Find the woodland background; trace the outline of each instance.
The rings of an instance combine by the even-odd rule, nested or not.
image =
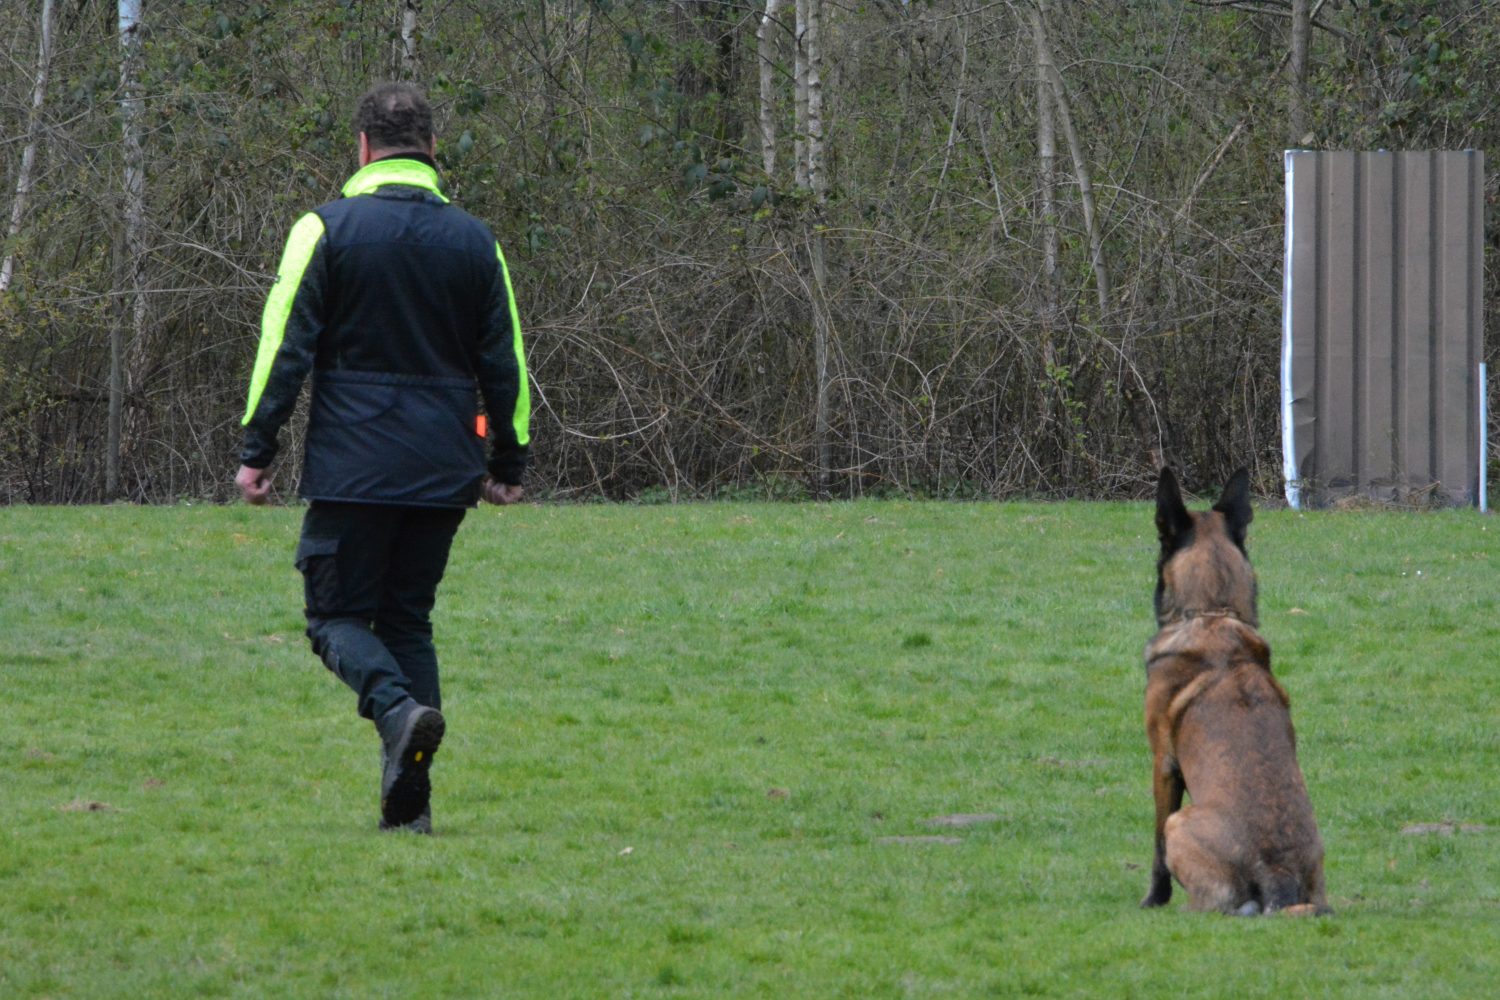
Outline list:
[[[352,101],[374,80],[406,77],[427,88],[438,115],[440,164],[451,195],[490,224],[507,251],[525,328],[535,407],[533,493],[558,498],[943,496],[1128,497],[1148,492],[1158,462],[1176,463],[1190,486],[1211,487],[1248,462],[1262,491],[1279,491],[1278,387],[1284,148],[1491,149],[1500,66],[1500,4],[1435,0],[517,0],[0,0],[0,225],[0,504],[228,499],[261,307],[288,228],[300,213],[334,196],[353,168]],[[1494,218],[1486,218],[1486,328],[1495,329]],[[277,480],[291,489],[300,423],[292,426]]]

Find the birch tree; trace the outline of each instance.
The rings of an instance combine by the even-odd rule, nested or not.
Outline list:
[[[31,189],[39,139],[41,112],[45,100],[51,59],[52,37],[52,0],[42,0],[39,51],[33,93],[26,126],[26,139],[11,208],[11,215],[6,236],[6,254],[0,265],[0,295],[8,290],[12,280],[15,254],[14,242],[19,235]]]
[[[759,131],[763,169],[768,179],[773,177],[776,157],[775,98],[775,61],[778,37],[776,16],[781,6],[781,0],[766,0],[764,11],[757,29],[757,48],[759,71]]]
[[[401,24],[400,31],[401,53],[401,75],[404,79],[413,80],[417,79],[418,52],[418,21],[421,10],[421,0],[401,0]]]
[[[824,238],[826,180],[823,166],[822,77],[822,0],[795,0],[796,10],[795,25],[796,155],[795,184],[811,198],[811,225],[806,234],[812,277],[809,297],[813,321],[815,394],[814,407],[814,439],[817,456],[817,494],[827,496],[831,476],[830,397],[831,317],[826,298],[827,287]]]
[[[822,0],[795,0],[795,55],[794,59],[795,127],[794,155],[796,160],[794,182],[797,188],[812,193],[820,202],[826,192],[823,167],[824,151],[823,123],[822,44]]]
[[[129,319],[131,345],[135,351],[143,350],[147,302],[144,292],[146,192],[142,118],[144,109],[141,85],[141,27],[143,0],[118,0],[119,34],[121,49],[121,116],[124,164],[123,247],[118,256],[125,283],[111,337],[105,495],[108,500],[118,496],[120,488],[120,466],[123,443],[123,411],[127,385],[124,334],[124,323]]]
[[[794,0],[793,69],[794,103],[794,185],[800,190],[808,190],[807,142],[808,97],[807,76],[806,22],[807,9],[812,0]]]
[[[805,9],[802,43],[805,54],[804,63],[806,102],[806,114],[805,123],[806,145],[805,151],[807,184],[820,208],[826,202],[826,181],[824,169],[823,100],[822,66],[823,54],[822,46],[823,0],[799,0],[799,9]]]
[[[1058,240],[1055,198],[1056,180],[1056,129],[1054,109],[1055,105],[1048,68],[1050,57],[1040,18],[1033,18],[1033,32],[1037,73],[1036,87],[1039,202],[1043,233],[1043,273],[1049,287],[1045,294],[1048,317],[1056,305],[1056,293],[1050,287],[1058,265]]]
[[[1058,314],[1058,236],[1056,196],[1056,146],[1055,101],[1048,69],[1050,56],[1040,17],[1034,17],[1032,28],[1037,72],[1036,83],[1039,208],[1042,236],[1041,315],[1043,362],[1049,369],[1055,366],[1053,340]]]
[[[1070,152],[1089,241],[1101,321],[1109,309],[1110,295],[1109,276],[1103,249],[1102,228],[1097,214],[1090,171],[1079,137],[1075,128],[1065,83],[1053,59],[1042,3],[1038,2],[1029,7],[1040,73],[1050,84],[1057,120],[1061,125]]]

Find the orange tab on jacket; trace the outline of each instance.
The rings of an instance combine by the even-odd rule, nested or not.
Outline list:
[[[478,414],[475,419],[475,431],[477,435],[482,438],[487,437],[487,416],[484,414]]]

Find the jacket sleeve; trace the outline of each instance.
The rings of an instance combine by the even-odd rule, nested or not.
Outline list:
[[[266,468],[277,456],[279,430],[292,413],[303,382],[312,366],[324,321],[325,227],[317,213],[308,213],[298,220],[291,231],[262,315],[261,336],[250,386],[246,412],[242,420],[244,440],[240,463],[253,468]]]
[[[519,485],[529,457],[530,393],[519,318],[507,266],[502,251],[496,243],[496,267],[479,347],[479,383],[491,431],[491,450],[487,470],[498,482]]]

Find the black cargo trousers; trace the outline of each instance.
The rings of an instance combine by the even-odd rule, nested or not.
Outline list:
[[[467,510],[334,502],[314,500],[306,513],[295,562],[305,580],[307,631],[313,649],[328,668],[357,694],[359,715],[375,721],[407,695],[426,707],[441,708],[437,658],[432,640],[431,613],[453,540]]]

